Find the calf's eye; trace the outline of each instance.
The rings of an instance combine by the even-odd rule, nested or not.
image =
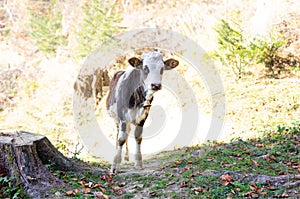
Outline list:
[[[144,69],[145,74],[148,74],[150,72],[148,66],[146,65],[145,64]]]
[[[165,69],[161,68],[160,73],[162,75],[164,70]]]

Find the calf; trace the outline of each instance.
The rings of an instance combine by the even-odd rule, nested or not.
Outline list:
[[[163,54],[156,52],[147,52],[142,54],[142,60],[135,57],[128,59],[129,65],[125,71],[118,71],[113,77],[110,83],[109,92],[106,104],[109,115],[115,120],[117,127],[117,139],[116,143],[117,147],[117,152],[112,163],[111,172],[115,173],[118,171],[122,157],[122,146],[126,141],[126,152],[125,159],[128,159],[128,150],[127,141],[130,124],[133,124],[134,128],[134,134],[136,142],[136,150],[134,158],[135,160],[135,166],[138,170],[142,168],[142,157],[140,148],[142,140],[142,136],[143,126],[147,118],[153,98],[153,94],[162,88],[161,83],[163,71],[172,69],[178,66],[179,62],[174,59],[169,59],[163,62]]]

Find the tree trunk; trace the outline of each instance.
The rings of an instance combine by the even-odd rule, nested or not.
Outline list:
[[[62,155],[50,142],[45,136],[21,131],[0,131],[0,175],[9,177],[14,185],[21,185],[29,196],[33,198],[40,198],[45,197],[47,193],[51,188],[65,186],[64,182],[58,179],[49,171],[48,167],[51,165],[52,168],[66,171],[67,170],[81,170],[82,168],[72,161]]]

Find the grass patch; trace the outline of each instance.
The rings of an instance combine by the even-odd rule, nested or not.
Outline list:
[[[268,184],[248,182],[241,180],[233,180],[231,184],[224,186],[219,176],[210,176],[202,175],[202,172],[209,170],[222,171],[230,171],[245,174],[260,174],[270,176],[277,176],[289,174],[298,174],[299,156],[299,149],[300,132],[299,124],[296,123],[291,126],[287,127],[278,126],[274,131],[263,133],[261,137],[256,139],[246,139],[248,140],[237,139],[233,140],[229,143],[217,143],[211,144],[211,150],[203,156],[195,156],[191,155],[195,151],[201,149],[201,147],[194,147],[186,148],[180,151],[181,157],[176,160],[169,163],[162,172],[161,176],[154,178],[156,179],[151,185],[150,189],[152,194],[156,197],[169,197],[173,198],[185,196],[193,198],[225,198],[230,197],[234,198],[249,197],[273,197],[284,196],[287,189],[280,187],[272,187]],[[178,150],[172,154],[168,152],[168,157],[172,160],[173,157],[178,157]],[[172,184],[172,186],[167,185]]]
[[[271,176],[287,174],[288,173],[293,174],[297,174],[297,170],[290,166],[299,164],[299,151],[298,147],[299,137],[299,124],[295,124],[291,127],[287,127],[281,130],[283,128],[279,126],[276,131],[264,133],[262,137],[257,139],[249,139],[245,141],[241,139],[233,140],[230,144],[215,145],[211,151],[206,154],[204,158],[193,160],[199,162],[197,168],[201,170],[209,168],[213,170],[231,170],[241,172],[253,172],[258,174],[271,175]]]
[[[23,198],[25,199],[30,198],[25,195],[23,187],[22,187],[19,185],[15,186],[15,180],[6,176],[1,176],[0,179],[0,198],[13,198],[11,199]]]
[[[253,180],[244,180],[250,176],[264,175],[269,177],[276,176],[280,176],[295,175],[299,174],[300,156],[299,146],[300,142],[300,126],[298,121],[292,125],[288,126],[278,126],[271,131],[263,132],[259,138],[251,138],[244,140],[239,138],[235,139],[228,143],[210,143],[203,146],[196,146],[160,153],[154,159],[148,160],[149,165],[153,161],[163,162],[157,170],[149,172],[145,172],[121,175],[111,175],[103,172],[66,172],[52,169],[50,164],[48,167],[56,177],[68,183],[70,188],[62,188],[53,192],[60,192],[64,196],[68,196],[76,198],[94,198],[94,196],[131,198],[137,195],[149,198],[225,198],[249,198],[258,197],[262,198],[283,197],[289,196],[293,198],[299,195],[299,188],[291,187],[285,187],[265,181],[264,183]],[[1,193],[1,197],[17,198],[22,196],[26,197],[20,188],[13,186],[12,180],[5,177],[0,177]],[[93,167],[98,167],[105,168],[105,172],[109,170],[109,165],[102,162],[98,164],[93,162]],[[202,150],[207,152],[200,155],[196,152]],[[166,156],[169,157],[169,161],[165,162]],[[238,175],[243,177],[236,177]]]
[[[289,196],[293,197],[296,192],[283,187],[273,185],[267,182],[263,183],[247,181],[242,178],[236,178],[232,177],[235,173],[246,176],[259,174],[269,176],[278,176],[290,174],[298,174],[298,165],[300,165],[299,151],[300,133],[300,128],[299,123],[295,123],[287,127],[279,126],[272,131],[263,133],[260,138],[243,140],[244,139],[237,139],[233,140],[229,143],[211,143],[207,146],[192,147],[161,153],[155,157],[156,161],[161,161],[165,159],[161,156],[168,156],[170,161],[163,164],[163,167],[153,173],[141,174],[119,175],[112,176],[108,175],[98,175],[86,173],[68,173],[57,171],[55,173],[58,177],[68,182],[74,190],[78,190],[75,194],[69,190],[65,190],[65,193],[78,198],[89,198],[93,194],[100,192],[108,196],[127,198],[131,198],[138,194],[150,198],[180,198],[184,197],[193,198],[224,198],[261,197],[261,198]],[[207,149],[207,153],[200,156],[194,155],[196,150],[203,150],[203,147]],[[227,171],[233,173],[224,175],[212,173],[221,173]],[[88,193],[84,193],[87,187],[90,189]]]

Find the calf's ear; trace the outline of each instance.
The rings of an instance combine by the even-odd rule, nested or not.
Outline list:
[[[165,70],[170,70],[178,66],[179,65],[179,61],[176,60],[171,58],[172,59],[169,59],[165,61],[164,62],[164,66]]]
[[[128,60],[128,61],[130,65],[136,68],[141,68],[142,66],[142,61],[139,59],[135,57],[133,57]]]

